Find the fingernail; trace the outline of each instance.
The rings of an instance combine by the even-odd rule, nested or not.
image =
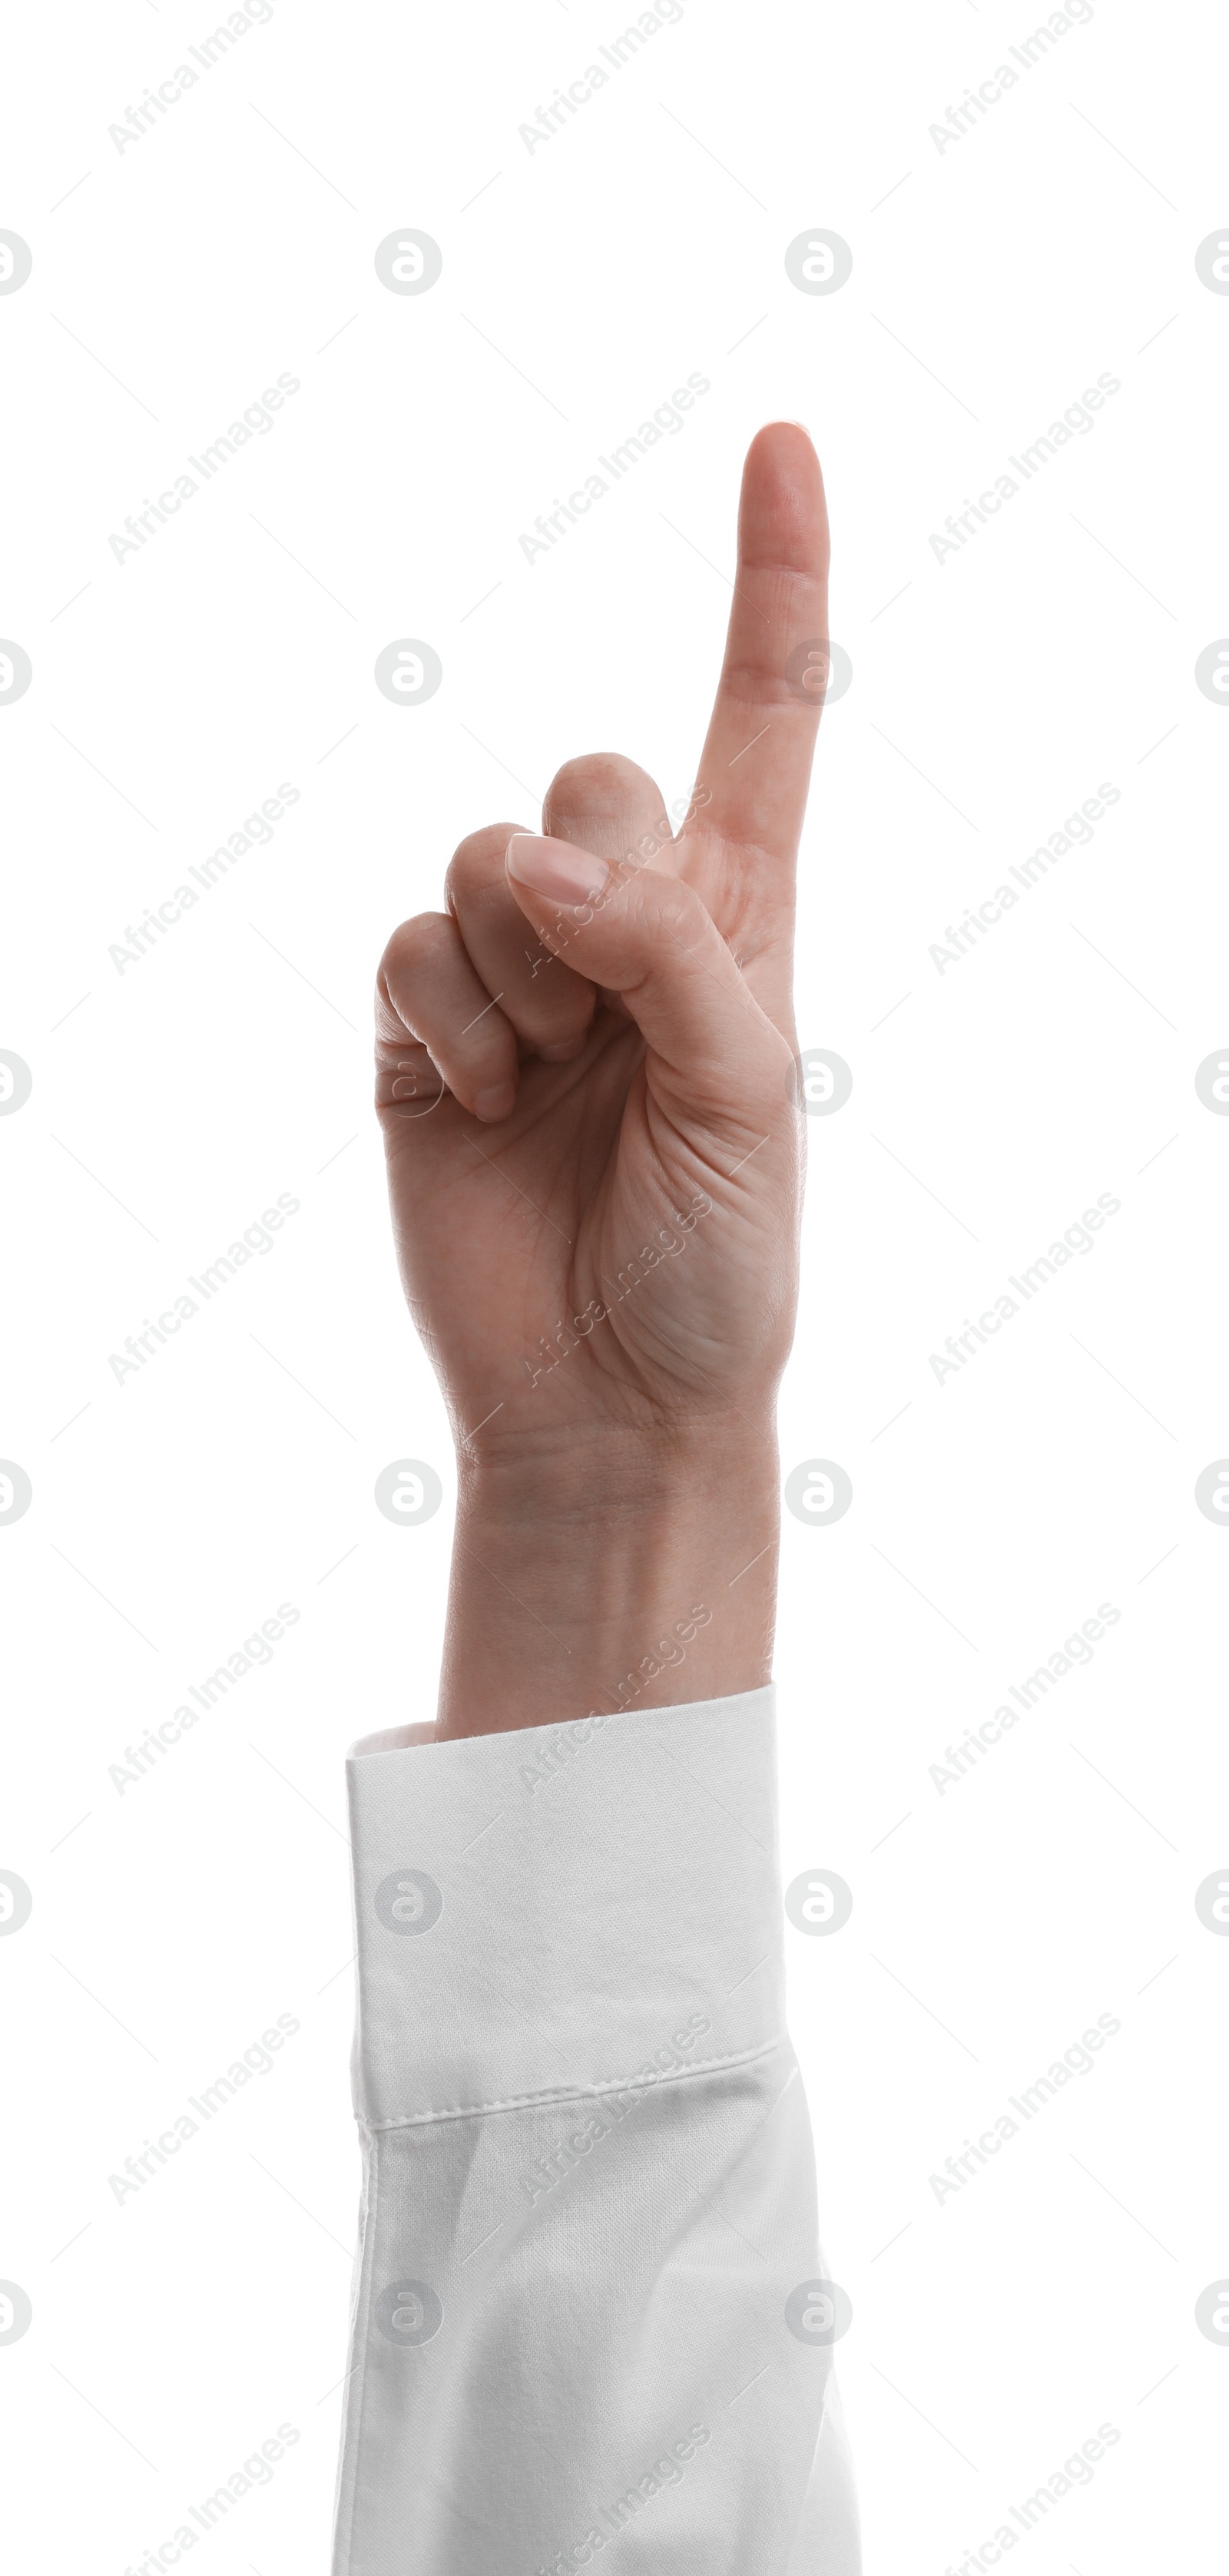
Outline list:
[[[474,1105],[475,1114],[486,1123],[497,1123],[509,1115],[515,1103],[516,1089],[513,1082],[505,1081],[497,1085],[484,1089],[475,1096]]]
[[[565,841],[527,834],[515,834],[508,844],[505,862],[507,871],[517,882],[560,904],[578,906],[588,903],[605,885],[611,873],[606,861]]]

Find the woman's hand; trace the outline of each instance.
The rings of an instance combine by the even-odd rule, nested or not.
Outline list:
[[[828,531],[819,465],[804,431],[781,423],[759,432],[744,469],[737,572],[724,665],[692,800],[675,838],[653,781],[618,754],[592,754],[564,765],[546,796],[542,839],[505,822],[471,834],[451,860],[444,913],[419,916],[393,933],[377,981],[377,1085],[402,1281],[449,1406],[459,1462],[458,1526],[439,1722],[442,1733],[473,1732],[747,1689],[768,1678],[778,1509],[773,1406],[795,1319],[801,1140],[791,996],[795,864],[826,667]]]

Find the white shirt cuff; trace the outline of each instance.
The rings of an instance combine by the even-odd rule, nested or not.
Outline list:
[[[857,2576],[856,2514],[822,2318],[810,2125],[785,2027],[772,1689],[729,1698],[437,1743],[428,1727],[365,1738],[349,1757],[359,1989],[352,2074],[366,2173],[337,2507],[334,2576],[565,2576],[618,2542],[622,2576]]]

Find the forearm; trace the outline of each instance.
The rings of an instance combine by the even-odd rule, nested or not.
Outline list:
[[[703,1701],[755,1689],[771,1675],[780,1495],[772,1421],[734,1414],[674,1437],[599,1433],[571,1444],[567,1458],[462,1467],[438,1715],[442,1739],[540,1725],[620,1708]]]

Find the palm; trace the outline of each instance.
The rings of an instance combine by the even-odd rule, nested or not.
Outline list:
[[[677,839],[665,835],[661,793],[633,763],[597,754],[561,770],[544,803],[543,833],[615,863],[617,900],[581,919],[505,877],[504,854],[515,826],[495,825],[461,845],[448,876],[449,912],[402,926],[386,953],[377,990],[377,1059],[395,1231],[406,1292],[445,1391],[458,1439],[488,1450],[598,1427],[639,1429],[741,1401],[779,1369],[790,1334],[798,1158],[790,1005],[794,864],[817,712],[782,676],[791,647],[826,635],[826,528],[818,470],[807,442],[775,429],[753,446],[744,485],[740,564],[723,675],[690,815]],[[619,922],[648,905],[661,941],[682,937],[690,995],[687,1045],[645,976],[623,974]]]

